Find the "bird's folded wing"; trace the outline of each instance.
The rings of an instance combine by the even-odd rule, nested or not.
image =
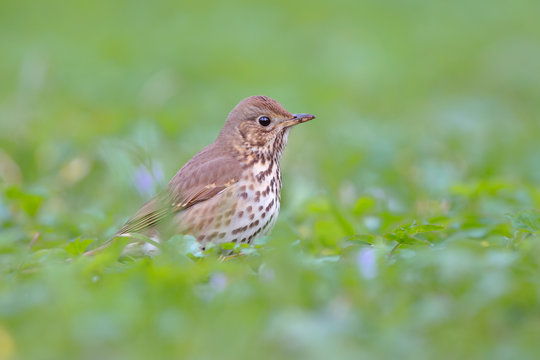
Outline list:
[[[168,193],[167,189],[160,194],[150,200],[139,209],[126,223],[117,233],[116,236],[129,233],[138,232],[154,225],[166,218],[174,212],[171,200],[170,201],[171,196]]]
[[[210,199],[238,182],[240,176],[241,170],[240,166],[236,160],[224,158],[217,158],[204,162],[200,163],[196,166],[189,166],[188,162],[173,178],[165,190],[142,206],[126,224],[120,229],[116,235],[120,235],[130,233],[137,232],[153,226],[167,218],[173,214],[188,208],[196,204]]]

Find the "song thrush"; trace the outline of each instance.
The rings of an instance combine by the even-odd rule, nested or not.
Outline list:
[[[209,242],[218,243],[228,242],[241,243],[250,243],[256,238],[268,233],[276,221],[280,207],[280,194],[282,183],[280,168],[280,159],[292,126],[314,119],[315,116],[308,114],[291,114],[276,101],[266,96],[252,96],[241,101],[230,113],[223,128],[214,142],[205,148],[185,164],[172,179],[165,190],[147,203],[121,228],[117,235],[128,235],[139,233],[158,239],[177,233],[194,235],[203,250]]]

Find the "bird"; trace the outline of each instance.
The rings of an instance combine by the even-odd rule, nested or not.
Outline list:
[[[276,222],[280,208],[282,180],[280,162],[291,128],[296,125],[312,120],[315,116],[307,113],[291,114],[277,101],[267,96],[257,95],[242,100],[235,106],[226,119],[223,127],[214,141],[190,159],[174,176],[163,191],[142,206],[114,236],[132,236],[136,234],[142,234],[159,242],[175,234],[191,235],[195,237],[201,250],[205,250],[209,244],[217,244],[230,242],[238,244],[252,244],[254,239],[268,234]],[[148,252],[155,250],[151,243],[146,243]]]

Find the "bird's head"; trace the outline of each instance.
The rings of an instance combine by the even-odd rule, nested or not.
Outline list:
[[[280,103],[273,99],[266,96],[251,96],[241,101],[230,113],[220,134],[220,138],[226,138],[239,145],[249,146],[255,148],[265,148],[273,145],[278,140],[282,140],[286,135],[292,126],[314,119],[315,116],[308,114],[292,114],[285,109]]]

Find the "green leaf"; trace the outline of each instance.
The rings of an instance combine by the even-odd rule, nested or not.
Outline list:
[[[410,235],[414,235],[428,232],[439,231],[444,230],[444,226],[429,224],[425,225],[419,225],[411,229]]]
[[[69,243],[65,246],[65,250],[70,254],[76,256],[81,254],[85,252],[87,248],[94,240],[92,239],[86,239],[82,240],[78,238]]]
[[[316,238],[320,241],[323,246],[332,248],[337,246],[338,242],[338,239],[344,236],[343,228],[337,221],[327,220],[320,220],[315,223],[314,231],[315,229]]]
[[[416,238],[414,236],[424,233],[436,231],[440,231],[444,229],[444,227],[439,225],[429,224],[417,225],[415,221],[409,225],[401,226],[392,232],[385,235],[386,239],[395,241],[399,243],[405,243],[410,244],[415,243],[426,242],[428,241]]]
[[[364,214],[375,206],[376,202],[372,197],[362,197],[357,200],[357,201],[353,210],[354,215],[362,215]]]
[[[506,216],[510,218],[513,227],[518,230],[531,233],[535,233],[540,232],[540,211],[534,210],[525,210],[512,214],[506,214]]]
[[[235,248],[236,244],[233,242],[227,242],[225,243],[221,243],[220,245],[222,249],[227,250],[231,250]]]
[[[6,198],[10,200],[17,205],[26,213],[33,218],[36,215],[43,201],[43,196],[23,190],[17,186],[12,186],[5,190]]]

